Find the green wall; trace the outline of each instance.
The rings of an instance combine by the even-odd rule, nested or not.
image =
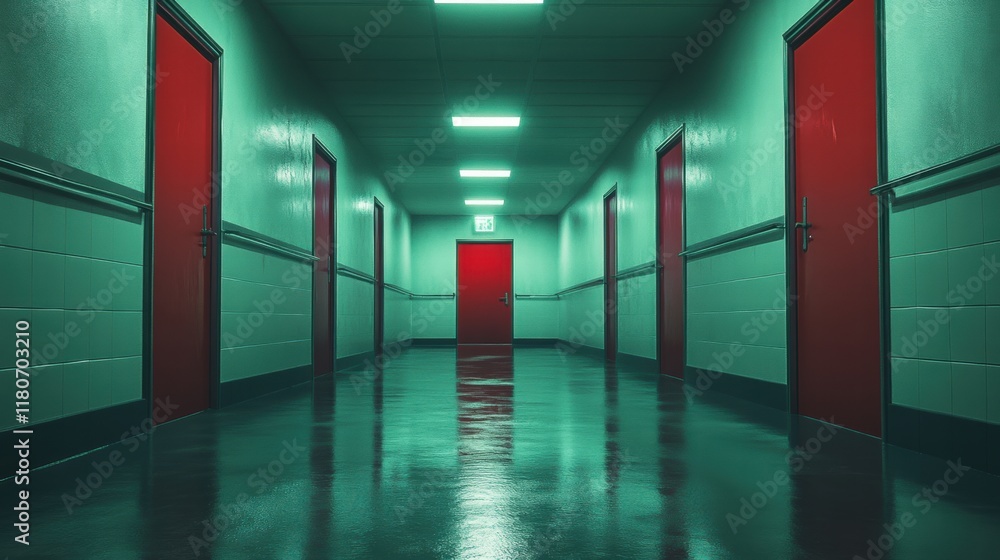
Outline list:
[[[991,0],[885,0],[887,19],[886,30],[888,151],[889,178],[893,179],[943,163],[1000,143],[997,102],[1000,97],[1000,80],[996,80],[996,53],[1000,51],[1000,36],[995,32],[1000,19],[1000,5]]]
[[[7,329],[19,320],[31,320],[34,361],[32,422],[51,420],[141,399],[142,266],[143,256],[141,216],[131,211],[118,211],[0,181],[0,318]],[[0,47],[0,116],[0,156],[30,164],[72,180],[88,181],[95,176],[122,189],[145,190],[145,139],[147,11],[143,2],[19,2],[0,3],[0,20],[5,22],[4,42]],[[0,383],[13,388],[13,354],[0,360]],[[14,405],[14,391],[4,391],[2,404],[10,410]],[[0,421],[0,430],[14,426],[12,415]]]
[[[223,102],[224,133],[223,164],[223,219],[312,252],[312,192],[313,134],[336,156],[337,256],[339,263],[370,274],[374,273],[374,201],[376,196],[385,207],[386,249],[386,282],[405,284],[408,280],[408,214],[396,204],[359,143],[342,119],[331,110],[321,87],[313,80],[263,8],[253,1],[229,5],[195,0],[185,0],[180,3],[224,49]],[[337,278],[337,357],[345,357],[373,351],[374,292],[372,285],[347,277]],[[286,355],[274,362],[286,369],[311,362],[311,349],[296,338],[311,322],[311,313],[302,309],[293,312],[298,318],[293,329],[280,331],[288,336],[268,340],[274,352]],[[242,261],[223,259],[223,277],[269,285],[242,266]],[[240,297],[228,298],[224,293],[225,313],[240,315]],[[246,348],[247,357],[234,359],[232,365],[247,363],[262,349]],[[245,375],[244,370],[223,368],[224,380]],[[387,297],[387,316],[398,314],[399,302]],[[284,271],[296,270],[296,262],[283,263]]]
[[[812,2],[760,0],[739,12],[729,30],[672,81],[632,127],[586,189],[560,217],[560,280],[564,287],[602,276],[603,254],[602,198],[617,183],[619,204],[619,270],[645,264],[655,260],[656,204],[656,148],[685,125],[686,189],[686,244],[690,245],[784,215],[785,156],[784,149],[753,159],[760,149],[784,143],[784,44],[782,35],[812,7]],[[782,305],[773,305],[785,283],[783,239],[772,238],[763,244],[688,261],[687,364],[697,368],[716,367],[728,373],[784,384],[787,374]],[[655,281],[651,275],[619,284],[619,352],[649,358],[656,356]],[[567,338],[602,307],[599,287],[575,297],[580,302],[566,305],[561,338]],[[720,364],[713,354],[736,341],[749,347],[747,354],[730,365]],[[744,328],[752,318],[776,315],[775,327],[760,335]],[[588,338],[588,346],[604,347],[602,330]]]
[[[146,110],[148,7],[146,2],[117,0],[91,2],[19,0],[0,3],[0,21],[4,22],[4,35],[0,50],[0,105],[0,142],[27,152],[23,157],[40,156],[64,165],[46,165],[45,170],[74,178],[82,171],[139,191],[145,190]]]
[[[412,216],[412,263],[420,263],[413,269],[413,291],[419,294],[447,294],[456,292],[456,240],[514,240],[514,290],[516,294],[548,295],[557,292],[557,222],[555,217],[540,217],[533,220],[524,220],[506,216],[497,216],[496,232],[491,234],[475,234],[473,216]],[[556,339],[558,320],[558,303],[554,300],[532,300],[514,299],[514,336],[518,339]],[[413,301],[412,338],[456,339],[456,305],[454,300]],[[386,338],[392,340],[395,333],[389,332]]]
[[[987,269],[990,280],[980,281],[983,264],[1000,260],[1000,180],[993,179],[940,195],[891,206],[890,220],[890,253],[892,365],[892,401],[899,406],[1000,424],[1000,279]],[[996,80],[995,57],[1000,45],[995,28],[1000,19],[1000,4],[986,0],[964,2],[887,0],[887,39],[888,167],[891,180],[1000,144],[1000,81]]]
[[[373,273],[374,201],[377,196],[386,210],[386,280],[403,286],[409,283],[409,214],[398,206],[359,144],[258,2],[178,1],[223,49],[222,104],[222,219],[312,253],[312,166],[314,134],[337,158],[337,259],[344,265]],[[0,322],[31,319],[35,342],[53,346],[34,374],[33,421],[49,420],[142,399],[143,222],[138,214],[99,206],[0,181]],[[147,71],[149,3],[129,0],[108,0],[101,2],[7,2],[0,5],[0,18],[27,41],[0,47],[0,74],[19,78],[0,82],[0,155],[88,185],[144,191],[146,182]],[[226,243],[222,252],[222,381],[232,381],[311,364],[311,282],[308,271],[297,281],[289,281],[302,267],[297,262]],[[371,285],[341,276],[336,283],[341,312],[336,331],[338,357],[373,351],[373,293]],[[283,302],[259,325],[248,330],[243,325],[275,288],[283,294]],[[388,298],[389,324],[409,323],[409,302]],[[12,360],[0,361],[0,376],[13,384]],[[36,23],[22,32],[24,18]],[[62,340],[69,324],[76,328]],[[12,406],[10,392],[3,399]]]

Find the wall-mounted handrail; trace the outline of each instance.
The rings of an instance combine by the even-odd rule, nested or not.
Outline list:
[[[526,300],[557,300],[561,297],[555,294],[547,295],[519,294],[515,294],[515,299]]]
[[[556,293],[555,296],[560,297],[595,287],[604,285],[605,281],[604,277],[600,277],[576,285]]]
[[[958,159],[929,168],[883,184],[871,189],[871,194],[876,196],[887,194],[891,196],[893,203],[902,203],[943,193],[957,191],[980,182],[984,188],[995,184],[983,180],[996,178],[1000,171],[1000,145],[996,145]]]
[[[264,236],[230,224],[224,224],[224,228],[222,232],[223,239],[233,243],[248,245],[290,260],[312,263],[318,261],[318,258],[308,253],[290,246],[286,246],[280,245]]]
[[[338,264],[337,269],[338,274],[345,277],[354,279],[371,284],[376,284],[376,280],[374,276],[364,272],[345,265]]]
[[[94,187],[56,175],[35,167],[26,165],[4,158],[0,158],[0,174],[10,180],[33,187],[38,187],[64,195],[82,199],[114,208],[120,210],[125,209],[143,212],[151,212],[153,208],[152,204],[129,196]]]
[[[616,276],[617,281],[621,281],[654,273],[662,267],[658,262],[653,261],[648,263],[629,268],[618,272]]]
[[[432,300],[455,299],[457,294],[417,294],[396,285],[386,283],[385,288],[391,291],[408,296],[409,299],[414,300]]]
[[[786,229],[784,218],[776,218],[763,223],[736,231],[689,246],[685,251],[681,252],[678,256],[690,259],[726,249],[736,244],[744,243],[758,236]]]

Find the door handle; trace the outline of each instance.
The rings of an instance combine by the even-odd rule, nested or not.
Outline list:
[[[209,236],[213,236],[217,235],[216,232],[209,228],[208,223],[207,206],[203,206],[203,225],[200,234],[202,238],[201,243],[203,258],[207,258],[208,240]]]
[[[505,306],[509,307],[509,292],[505,293],[503,297],[498,300],[503,303],[504,303]]]
[[[804,253],[808,251],[809,242],[814,238],[809,234],[809,230],[814,226],[808,220],[808,198],[803,196],[802,209],[802,221],[795,224],[794,228],[803,230],[803,242],[802,249]]]

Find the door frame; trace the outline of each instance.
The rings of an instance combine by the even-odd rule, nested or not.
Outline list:
[[[617,363],[618,346],[618,252],[618,235],[620,231],[618,218],[620,207],[618,196],[618,183],[616,182],[612,188],[602,196],[602,230],[604,234],[602,243],[603,265],[602,275],[604,279],[605,291],[602,298],[605,322],[604,329],[604,349],[605,359]],[[608,199],[613,196],[615,200],[615,257],[614,278],[608,278],[607,273],[608,234],[607,217]],[[615,344],[614,353],[609,356],[608,345],[608,293],[610,289],[614,290],[615,296],[614,300]],[[613,287],[608,286],[613,283]]]
[[[662,205],[662,189],[660,173],[660,162],[663,156],[679,146],[681,150],[682,162],[681,226],[681,247],[683,251],[687,244],[686,227],[687,223],[686,202],[686,155],[684,151],[686,124],[682,124],[656,149],[655,163],[656,237],[657,257],[656,264],[657,268],[656,297],[657,312],[656,331],[656,355],[658,374],[662,374],[661,342],[663,335],[662,329],[663,319],[660,315],[663,310],[663,295],[666,279],[662,260],[665,252],[661,245],[663,224]],[[684,318],[682,331],[683,345],[682,357],[683,369],[687,368],[686,360],[687,356],[686,348],[688,327],[687,314],[688,307],[687,272],[687,258],[678,256],[681,260],[682,275],[683,309]],[[685,372],[681,370],[682,379]]]
[[[336,373],[336,358],[337,338],[336,334],[337,288],[337,277],[336,267],[338,260],[337,253],[336,184],[338,161],[331,151],[313,134],[313,153],[315,158],[318,154],[331,164],[330,191],[329,195],[330,215],[330,246],[331,260],[329,264],[331,279],[330,286],[331,336],[331,362],[333,366],[333,373]],[[315,197],[316,191],[315,162],[314,158],[312,174],[313,213],[313,221],[312,225],[313,237],[312,251],[315,255],[315,238],[316,220]],[[315,291],[312,296],[312,309],[314,314],[316,307],[316,296]],[[311,336],[313,344],[315,344],[315,336],[314,325],[311,325]],[[315,376],[315,363],[314,365],[314,378]]]
[[[493,244],[497,245],[508,244],[511,246],[511,286],[512,292],[510,296],[511,322],[511,330],[510,337],[512,347],[514,342],[515,326],[516,297],[514,293],[515,265],[514,239],[498,239],[494,240],[478,239],[457,239],[455,247],[455,283],[456,287],[455,298],[455,317],[455,335],[456,347],[459,343],[459,321],[460,289],[458,285],[459,271],[459,256],[458,247],[463,244]]]
[[[795,227],[799,203],[796,193],[796,177],[795,144],[796,138],[794,92],[795,81],[794,52],[851,4],[855,0],[822,0],[783,35],[785,58],[784,100],[786,133],[785,138],[785,192],[786,292],[789,296],[786,315],[787,333],[787,365],[788,409],[791,414],[799,414],[799,398],[798,305],[797,299],[799,246]],[[881,437],[886,438],[889,405],[891,401],[890,364],[891,337],[889,331],[888,226],[887,205],[881,204],[885,200],[880,198],[880,208],[878,223],[880,324],[879,329],[881,404]],[[887,145],[885,31],[885,0],[874,0],[875,7],[876,79],[877,162],[879,182],[884,182],[887,174],[886,149]]]
[[[144,269],[144,322],[143,393],[146,397],[149,415],[153,412],[155,396],[153,392],[153,331],[155,327],[152,316],[154,287],[153,280],[154,255],[155,191],[156,68],[157,54],[156,19],[160,15],[169,23],[211,62],[213,70],[212,104],[214,113],[212,127],[212,183],[209,197],[212,201],[211,220],[217,234],[209,237],[209,323],[209,409],[221,408],[221,327],[222,167],[222,114],[223,48],[174,0],[150,0],[148,62],[147,93],[147,187],[146,202],[154,206],[146,230]]]
[[[378,198],[374,196],[373,214],[375,243],[378,243],[377,252],[373,253],[373,272],[374,298],[373,330],[374,354],[376,358],[383,355],[385,343],[385,266],[385,211],[384,206]]]

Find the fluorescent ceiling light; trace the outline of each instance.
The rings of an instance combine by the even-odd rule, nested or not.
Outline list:
[[[505,202],[504,200],[487,200],[465,200],[466,205],[471,206],[503,206]]]
[[[453,123],[455,127],[520,127],[521,117],[453,117]]]
[[[440,4],[542,4],[545,0],[435,0],[435,3]]]
[[[461,177],[466,178],[510,178],[511,174],[511,170],[460,170]]]

